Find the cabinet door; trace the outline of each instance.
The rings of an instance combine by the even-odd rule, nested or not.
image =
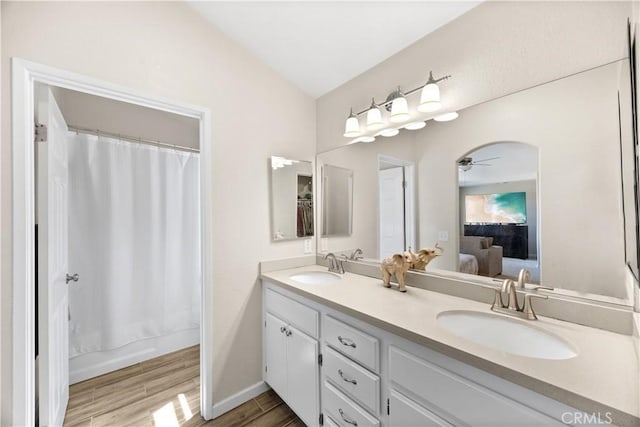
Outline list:
[[[318,424],[319,410],[319,376],[318,353],[318,342],[292,326],[288,326],[287,343],[288,383],[288,404],[306,425],[314,425]]]
[[[287,393],[287,361],[286,348],[287,344],[286,329],[286,324],[277,318],[267,313],[265,317],[266,322],[265,331],[265,351],[266,367],[265,380],[278,394],[284,397]]]
[[[433,414],[429,411],[411,400],[395,390],[391,388],[390,392],[389,417],[389,427],[450,427],[451,425]]]

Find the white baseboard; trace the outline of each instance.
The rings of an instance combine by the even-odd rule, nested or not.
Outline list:
[[[219,402],[214,404],[212,409],[213,419],[237,407],[251,399],[270,389],[270,387],[263,381],[261,381]]]

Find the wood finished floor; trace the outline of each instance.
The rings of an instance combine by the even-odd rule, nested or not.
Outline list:
[[[242,426],[263,427],[295,427],[304,425],[272,389],[266,392],[213,420],[205,421],[200,415],[199,386],[199,346],[194,346],[75,384],[70,387],[70,398],[64,423],[64,427],[81,426],[112,426],[116,427],[133,426],[194,427],[204,425],[218,427]]]

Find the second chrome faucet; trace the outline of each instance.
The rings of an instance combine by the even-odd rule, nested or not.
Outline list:
[[[502,284],[501,288],[493,288],[495,295],[491,310],[497,312],[514,316],[530,320],[536,320],[537,318],[531,303],[532,298],[548,299],[547,296],[536,293],[525,292],[523,305],[520,307],[517,294],[516,289],[521,289],[526,290],[526,281],[530,279],[530,274],[528,270],[522,269],[519,274],[517,283],[510,279],[505,279]],[[536,285],[532,290],[543,289],[553,289]]]

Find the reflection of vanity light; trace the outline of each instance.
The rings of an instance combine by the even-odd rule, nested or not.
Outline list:
[[[387,128],[389,129],[385,129],[379,132],[378,135],[385,137],[391,137],[396,136],[399,132],[399,130],[394,128]]]
[[[426,126],[426,122],[422,121],[419,121],[415,122],[411,122],[404,126],[405,129],[412,130],[416,130],[424,128]]]
[[[356,138],[349,143],[349,144],[364,143],[369,143],[375,141],[375,137],[369,136],[362,136],[357,138]]]
[[[300,162],[296,160],[291,160],[283,157],[277,156],[273,156],[272,155],[271,160],[272,169],[275,170],[280,168],[284,168],[286,166],[290,166],[294,164]]]
[[[459,115],[457,112],[453,111],[454,112],[445,113],[434,117],[433,120],[440,122],[452,121],[459,117]]]

